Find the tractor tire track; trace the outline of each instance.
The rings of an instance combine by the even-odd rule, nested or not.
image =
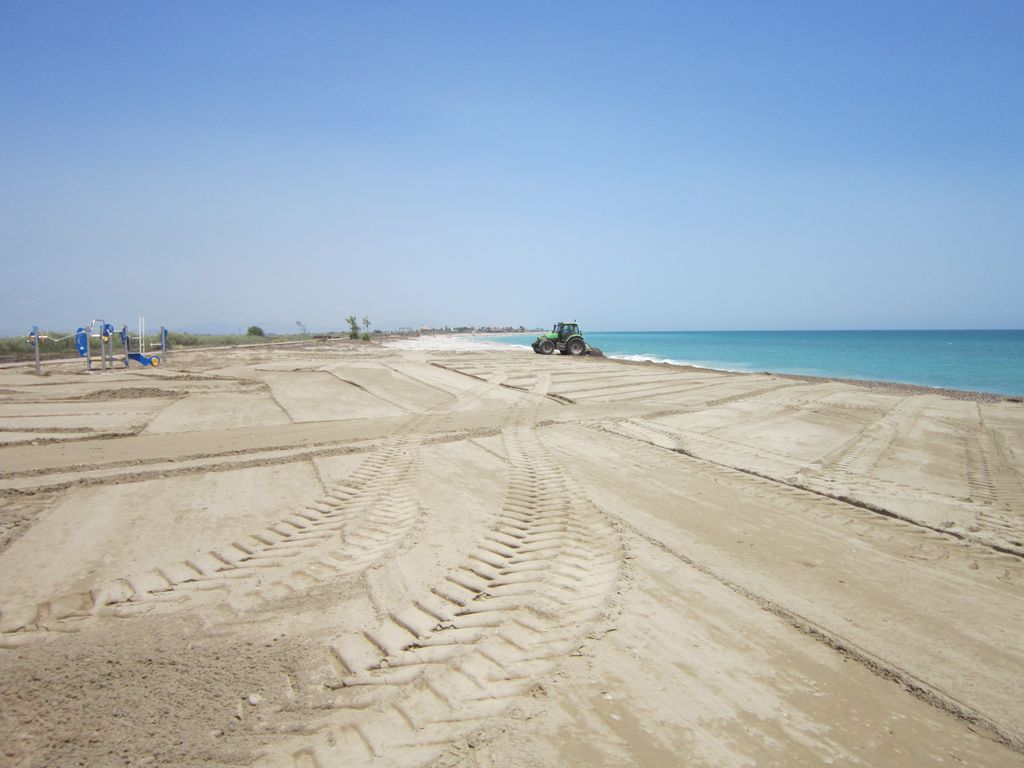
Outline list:
[[[420,464],[419,448],[429,433],[430,424],[448,415],[460,403],[456,402],[436,407],[411,419],[380,445],[343,484],[331,485],[319,501],[258,531],[192,557],[151,570],[99,583],[89,590],[61,595],[33,606],[0,612],[0,646],[21,642],[44,631],[75,631],[83,620],[99,616],[127,617],[156,610],[173,610],[215,591],[222,602],[219,621],[229,621],[278,599],[330,579],[361,572],[393,549],[414,529],[421,511],[412,490]],[[499,384],[485,381],[466,394],[477,398]]]
[[[321,689],[279,729],[285,733],[304,727],[312,731],[305,737],[267,752],[258,765],[290,768],[420,763],[435,759],[450,743],[511,708],[518,699],[533,690],[575,648],[590,625],[601,617],[619,576],[624,553],[617,529],[572,483],[535,435],[537,413],[550,378],[537,383],[528,405],[513,409],[503,436],[509,467],[509,485],[504,505],[493,526],[463,564],[450,572],[445,580],[395,612],[383,624],[339,638],[331,644],[329,664],[318,682]]]
[[[978,523],[1014,546],[1024,548],[1024,522],[1021,518],[1021,513],[1024,509],[1024,476],[1019,468],[1020,464],[1002,435],[985,423],[983,414],[979,405],[978,410],[978,422],[974,429],[963,429],[963,438],[966,474],[972,501],[979,507]]]
[[[906,402],[911,398],[905,397],[896,403],[888,411],[865,427],[837,449],[823,458],[816,469],[819,474],[825,475],[839,473],[853,475],[865,475],[871,473],[880,463],[898,435],[907,433],[908,420],[911,427],[916,417],[917,408],[911,408]]]
[[[966,429],[962,426],[968,482],[973,498],[989,505],[1009,511],[1020,511],[1024,506],[1024,473],[1021,469],[1021,462],[1017,459],[1001,434],[986,423],[981,408],[977,405],[977,422]]]

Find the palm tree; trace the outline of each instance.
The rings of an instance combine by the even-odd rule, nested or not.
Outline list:
[[[362,325],[363,323],[364,330],[368,331],[369,327],[371,326],[371,322],[367,315],[362,318]]]
[[[351,315],[345,318],[350,327],[350,338],[358,338],[359,329],[359,325],[357,317],[355,315]]]

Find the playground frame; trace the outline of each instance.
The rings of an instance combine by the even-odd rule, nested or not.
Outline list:
[[[85,358],[87,371],[93,371],[92,339],[99,339],[101,371],[113,369],[115,357],[114,352],[115,330],[114,326],[101,319],[93,319],[89,324],[78,328],[74,334],[51,340],[58,341],[73,337],[79,356]],[[140,316],[138,336],[135,341],[136,351],[132,351],[132,339],[126,324],[116,333],[123,348],[120,356],[126,368],[130,367],[130,362],[134,361],[144,367],[159,367],[168,349],[168,328],[160,326],[160,355],[146,354],[145,347],[145,320]],[[36,374],[41,374],[40,344],[49,338],[39,333],[38,326],[34,324],[27,340],[33,345]]]

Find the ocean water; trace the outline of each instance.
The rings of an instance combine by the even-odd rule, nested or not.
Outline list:
[[[1024,330],[956,330],[952,331],[749,331],[691,332],[585,332],[586,341],[611,357],[633,360],[650,360],[734,371],[761,371],[893,382],[1012,395],[1024,395]],[[517,336],[475,337],[479,340],[528,346],[537,334]]]

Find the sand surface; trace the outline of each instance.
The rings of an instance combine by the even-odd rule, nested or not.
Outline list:
[[[501,766],[1024,765],[1024,404],[893,387],[551,356],[436,339],[390,345],[332,343],[171,353],[161,369],[85,373],[79,363],[0,371],[0,764],[7,766]]]

